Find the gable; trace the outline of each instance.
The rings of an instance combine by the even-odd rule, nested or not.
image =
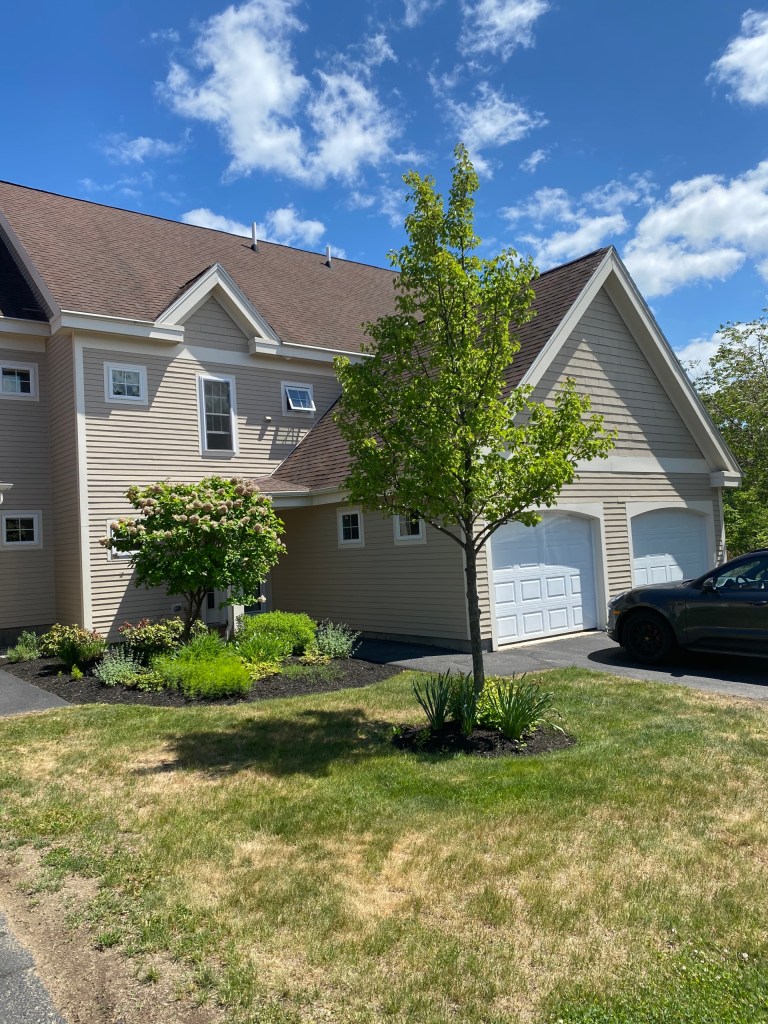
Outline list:
[[[231,351],[248,352],[248,340],[246,335],[229,315],[214,296],[210,296],[185,322],[185,341],[188,345],[208,347]]]
[[[538,382],[534,397],[539,400],[553,399],[557,386],[569,376],[574,378],[579,392],[591,395],[593,411],[604,415],[606,428],[619,430],[615,454],[621,456],[654,456],[658,458],[703,459],[704,455],[605,289],[601,288]]]

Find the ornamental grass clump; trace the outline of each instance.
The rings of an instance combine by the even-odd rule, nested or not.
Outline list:
[[[430,728],[436,732],[445,726],[448,717],[453,689],[454,677],[450,671],[432,676],[428,677],[424,683],[414,682],[413,687],[414,696],[426,715]]]
[[[478,703],[478,719],[481,723],[498,729],[507,739],[518,741],[543,724],[552,724],[549,720],[554,711],[554,694],[542,689],[539,683],[527,680],[524,674],[520,679],[491,678],[486,683]]]
[[[472,672],[471,673],[457,674],[453,677],[449,705],[450,717],[456,721],[465,735],[470,735],[476,727],[478,720],[478,705],[479,695],[476,689]]]
[[[286,656],[294,655],[299,656],[314,644],[317,627],[317,623],[304,613],[292,613],[281,611],[273,611],[250,616],[242,616],[238,621],[238,625],[234,640],[235,647],[245,644],[251,637],[266,634],[284,637],[291,647]]]

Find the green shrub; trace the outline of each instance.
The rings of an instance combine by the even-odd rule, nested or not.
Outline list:
[[[193,627],[192,633],[187,643],[180,646],[171,653],[171,657],[184,661],[193,661],[217,658],[226,650],[226,644],[218,633],[210,630],[201,623],[199,627]]]
[[[152,666],[152,675],[159,678],[165,688],[179,691],[188,698],[211,698],[246,695],[251,687],[251,679],[249,671],[234,651],[222,648],[217,655],[202,657],[162,655],[154,659]]]
[[[487,680],[479,701],[478,718],[482,723],[499,729],[506,738],[519,741],[526,733],[530,733],[546,721],[553,710],[554,694],[543,690],[539,684],[533,681],[527,682],[524,674],[520,679],[491,678]]]
[[[449,713],[451,718],[458,722],[462,731],[466,735],[471,734],[478,721],[478,694],[475,688],[473,676],[470,672],[466,674],[456,674],[453,679],[449,701]]]
[[[426,714],[430,728],[437,731],[442,728],[447,720],[453,685],[453,677],[450,670],[430,677],[423,684],[413,683],[413,691],[417,701]]]
[[[261,664],[265,663],[278,664],[291,656],[293,651],[293,642],[291,637],[283,633],[259,632],[247,632],[243,634],[237,634],[233,644],[237,652],[243,660],[251,664]]]
[[[351,657],[359,646],[360,633],[352,630],[344,624],[335,624],[329,621],[324,621],[317,628],[313,648],[317,653],[336,659],[347,659]]]
[[[134,658],[138,659],[143,665],[148,665],[154,656],[173,650],[180,644],[184,626],[183,622],[179,617],[155,621],[145,618],[135,623],[126,622],[118,628],[127,648]]]
[[[107,646],[105,639],[96,631],[90,631],[76,625],[66,625],[56,624],[40,638],[39,650],[44,656],[57,657],[70,672],[74,667],[84,668],[96,661],[104,654]]]
[[[251,616],[242,616],[238,621],[238,627],[234,639],[235,647],[247,637],[266,633],[281,635],[291,640],[291,655],[301,655],[314,644],[317,625],[307,614],[274,611]]]
[[[9,661],[13,663],[30,661],[40,657],[40,641],[38,636],[34,633],[30,631],[23,631],[20,635],[15,646],[8,648],[6,655]]]
[[[113,686],[120,684],[127,686],[135,686],[144,669],[141,663],[126,647],[115,647],[106,652],[102,660],[95,666],[93,674],[106,686]]]

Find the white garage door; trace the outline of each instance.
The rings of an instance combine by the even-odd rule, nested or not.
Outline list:
[[[632,519],[633,577],[635,586],[653,583],[661,583],[693,578],[702,574],[710,567],[707,551],[707,539],[706,520],[704,516],[685,509],[662,509],[641,514]]]
[[[591,519],[566,513],[547,513],[537,527],[526,527],[518,523],[509,523],[492,536],[493,600],[499,643],[509,643],[597,627],[595,572]]]

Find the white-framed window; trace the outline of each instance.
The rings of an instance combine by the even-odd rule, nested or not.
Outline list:
[[[105,400],[110,403],[148,404],[146,368],[142,366],[109,363],[105,363],[104,367],[105,385]]]
[[[363,512],[358,508],[350,508],[342,507],[337,510],[337,517],[338,539],[339,546],[364,546]]]
[[[109,547],[106,549],[108,562],[121,562],[130,561],[136,551],[116,551]],[[113,535],[113,524],[122,517],[116,516],[106,522],[106,534],[110,539]]]
[[[425,543],[426,537],[424,522],[418,517],[414,515],[396,515],[393,517],[394,535],[395,543]]]
[[[281,382],[283,411],[284,415],[293,415],[307,417],[312,417],[316,410],[313,395],[313,389],[312,385],[287,382]]]
[[[41,511],[12,511],[0,513],[0,546],[8,548],[29,548],[42,546]]]
[[[36,364],[9,362],[0,362],[0,398],[18,400],[38,400],[38,377]]]
[[[198,388],[201,440],[201,450],[203,454],[230,456],[237,453],[236,412],[235,377],[219,375],[198,375]]]

